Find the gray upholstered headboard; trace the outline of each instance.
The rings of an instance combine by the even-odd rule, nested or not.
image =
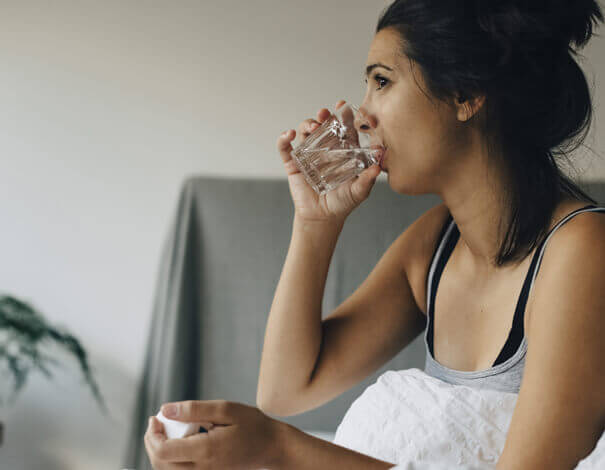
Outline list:
[[[139,451],[147,416],[154,414],[163,402],[190,399],[224,399],[255,405],[260,358],[268,314],[290,241],[293,216],[293,207],[286,180],[226,179],[211,177],[191,177],[184,183],[175,217],[166,241],[156,287],[154,309],[144,374],[137,401],[127,464],[145,468],[133,455]],[[378,181],[370,196],[347,220],[334,253],[328,275],[322,307],[324,318],[359,286],[394,239],[423,212],[440,202],[435,195],[405,196],[393,192],[386,182]],[[280,419],[303,429],[334,431],[351,403],[386,370],[424,367],[424,349],[421,334],[405,349],[376,372],[354,387],[320,408],[295,416]],[[601,204],[605,200],[605,182],[581,185]]]

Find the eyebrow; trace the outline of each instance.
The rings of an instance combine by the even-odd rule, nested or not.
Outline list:
[[[373,69],[377,67],[381,67],[386,69],[392,72],[394,70],[393,69],[383,64],[379,63],[376,63],[369,65],[366,67],[366,71],[365,73],[367,77]]]

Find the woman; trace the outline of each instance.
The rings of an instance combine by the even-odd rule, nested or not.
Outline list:
[[[330,260],[339,234],[348,215],[367,198],[381,169],[375,164],[356,178],[319,197],[307,184],[290,157],[296,131],[283,132],[277,144],[286,169],[295,210],[292,240],[269,316],[261,364],[257,402],[262,410],[284,416],[313,409],[342,393],[378,369],[424,330],[427,350],[426,372],[447,382],[520,393],[497,469],[571,469],[592,451],[605,427],[605,352],[601,339],[605,330],[605,218],[603,209],[561,172],[562,159],[583,142],[593,117],[590,92],[572,47],[584,47],[602,13],[596,1],[476,1],[397,0],[381,16],[367,58],[367,91],[360,109],[359,129],[386,150],[382,165],[392,189],[401,194],[437,193],[444,202],[423,214],[391,245],[363,285],[322,322],[321,303]],[[158,443],[162,427],[152,421],[146,440],[155,469],[182,468],[168,462],[173,454],[198,469],[211,462],[218,468],[245,468],[252,463],[272,468],[390,468],[394,466],[308,436],[245,406],[226,402],[188,402],[180,406],[197,409],[179,419],[239,425],[216,428],[183,444]],[[331,114],[325,108],[299,126],[302,139]],[[164,461],[152,449],[164,450]]]

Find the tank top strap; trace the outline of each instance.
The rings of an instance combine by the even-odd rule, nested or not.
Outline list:
[[[497,365],[511,356],[518,348],[524,336],[524,315],[528,298],[536,276],[548,241],[558,228],[576,215],[582,212],[595,210],[601,210],[605,211],[605,208],[599,208],[591,204],[575,210],[570,213],[558,222],[547,234],[535,251],[522,288],[516,307],[514,315],[513,324],[506,342],[494,364]]]
[[[452,215],[448,211],[448,215],[440,231],[440,233],[437,239],[437,243],[433,252],[427,273],[425,282],[427,295],[425,307],[428,315],[429,301],[429,294],[431,286],[431,281],[437,262],[442,251],[448,229],[450,228],[453,223],[453,219]]]
[[[510,357],[515,354],[521,343],[524,337],[524,314],[530,288],[532,281],[532,274],[535,270],[538,261],[540,249],[537,249],[534,254],[530,266],[528,270],[516,305],[511,329],[505,343],[493,365],[495,366],[506,361]]]
[[[566,223],[578,214],[584,212],[605,212],[605,207],[596,206],[592,204],[575,210],[570,213],[563,218],[550,230],[538,249],[536,251],[535,258],[537,255],[536,264],[534,267],[530,283],[527,294],[528,297],[540,267],[547,243],[554,234],[556,230]],[[528,300],[525,297],[525,302]]]
[[[555,231],[576,215],[582,212],[588,211],[599,210],[605,211],[605,208],[600,208],[591,204],[575,210],[574,210],[558,222],[547,234],[535,251],[522,288],[516,307],[513,320],[513,324],[506,342],[494,364],[497,365],[505,361],[514,354],[520,345],[524,337],[524,315],[529,295],[538,271],[548,241]]]
[[[556,231],[560,227],[576,215],[586,211],[605,211],[605,207],[598,207],[591,204],[573,211],[560,220],[546,235],[535,251],[524,281],[521,292],[518,298],[513,319],[513,324],[506,341],[499,355],[494,363],[495,366],[504,362],[515,354],[524,339],[524,315],[527,301],[540,266],[541,261],[548,241]],[[427,307],[428,325],[426,335],[427,344],[432,354],[433,349],[434,325],[434,305],[437,288],[440,278],[447,262],[459,238],[460,234],[450,213],[447,218],[438,238],[439,242],[434,252],[427,278]]]
[[[441,231],[439,239],[440,241],[434,253],[427,278],[427,308],[428,325],[426,334],[427,344],[432,354],[433,351],[434,321],[434,305],[437,288],[441,275],[448,260],[457,242],[460,235],[455,223],[451,214],[449,214]]]

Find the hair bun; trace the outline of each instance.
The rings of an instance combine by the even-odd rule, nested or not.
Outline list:
[[[602,11],[595,0],[557,0],[541,1],[503,0],[475,0],[475,11],[479,26],[502,50],[500,65],[508,63],[514,51],[520,51],[530,55],[537,53],[551,52],[556,55],[569,51],[571,41],[579,48],[583,47],[593,35],[593,25],[597,25],[597,20],[603,21]]]
[[[561,18],[560,22],[562,31],[568,38],[567,42],[573,42],[577,48],[583,48],[593,35],[593,27],[597,26],[598,21],[603,22],[604,20],[603,14],[599,6],[595,0],[578,0],[572,1],[568,0],[564,1],[560,0],[552,3],[564,4],[558,12]]]

